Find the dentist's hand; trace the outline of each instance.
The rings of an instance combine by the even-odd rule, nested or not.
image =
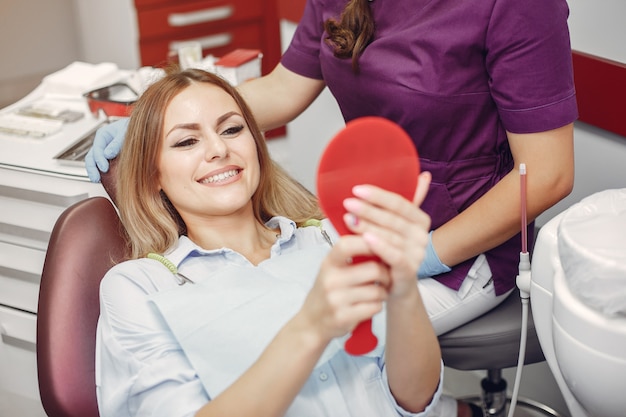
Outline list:
[[[107,172],[109,168],[109,160],[115,158],[119,153],[124,140],[129,121],[129,118],[122,118],[102,127],[97,130],[92,147],[87,154],[85,158],[85,165],[89,179],[93,182],[100,182],[100,172]]]
[[[419,268],[418,273],[418,278],[432,277],[444,273],[450,272],[451,268],[446,265],[441,261],[436,252],[433,246],[432,241],[432,230],[428,237],[428,243],[426,248],[425,257]]]

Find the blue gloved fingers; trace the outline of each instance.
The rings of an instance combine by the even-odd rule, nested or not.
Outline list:
[[[85,167],[89,178],[91,182],[96,183],[100,182],[101,178],[100,176],[100,172],[96,164],[93,154],[93,146],[88,152],[85,157]],[[107,168],[108,171],[108,165]]]
[[[108,125],[110,128],[108,131],[112,134],[113,138],[108,143],[104,150],[104,157],[109,160],[114,159],[119,153],[123,144],[130,119],[128,118],[122,118]],[[107,166],[108,168],[108,161]]]
[[[122,118],[99,128],[96,132],[93,144],[91,148],[88,152],[85,158],[85,165],[88,176],[92,182],[100,182],[100,172],[107,172],[109,168],[109,160],[115,158],[119,152],[123,143],[129,120],[128,118]]]
[[[424,259],[418,271],[418,277],[421,278],[430,277],[434,276],[451,271],[451,268],[446,265],[442,263],[434,249],[432,242],[432,236],[433,230],[429,234],[428,244],[426,248],[425,255]]]

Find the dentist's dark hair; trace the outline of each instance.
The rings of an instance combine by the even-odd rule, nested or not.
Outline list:
[[[350,0],[347,4],[340,17],[339,21],[331,18],[324,23],[324,28],[328,34],[325,40],[330,45],[334,47],[334,55],[339,58],[351,58],[353,71],[357,74],[359,69],[358,59],[372,39],[375,31],[375,25],[368,0]]]

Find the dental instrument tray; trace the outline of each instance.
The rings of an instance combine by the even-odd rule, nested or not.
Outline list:
[[[84,135],[53,157],[54,160],[59,162],[59,164],[83,167],[85,166],[85,157],[92,145],[95,137],[96,131],[101,127],[108,123],[108,121],[104,121],[103,123],[99,124],[90,130]]]

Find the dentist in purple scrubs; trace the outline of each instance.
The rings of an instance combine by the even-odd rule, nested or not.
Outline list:
[[[519,164],[527,165],[528,235],[532,240],[534,218],[569,194],[574,180],[573,123],[578,117],[573,76],[566,0],[487,0],[476,2],[441,0],[309,0],[292,41],[276,68],[270,74],[239,86],[263,131],[288,123],[306,109],[326,86],[334,94],[346,121],[370,115],[383,116],[401,125],[409,133],[419,152],[422,170],[432,172],[432,184],[422,207],[433,219],[426,259],[419,271],[420,291],[436,332],[441,334],[467,322],[498,305],[514,288],[521,245],[520,216]],[[95,181],[117,153],[125,130],[125,121],[102,128],[87,159],[89,177]],[[468,412],[464,405],[457,415]]]

